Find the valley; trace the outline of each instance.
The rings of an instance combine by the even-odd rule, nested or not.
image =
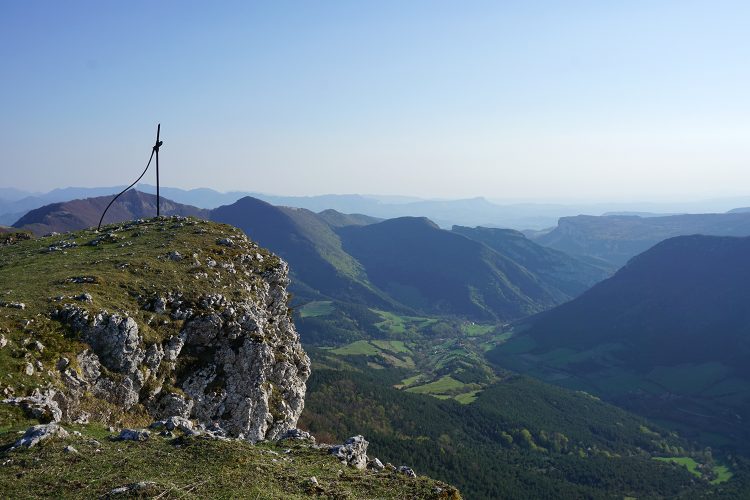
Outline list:
[[[540,245],[519,231],[460,226],[445,231],[425,218],[412,217],[384,220],[366,216],[274,206],[257,199],[244,198],[233,204],[200,214],[237,227],[290,263],[291,312],[313,366],[300,425],[322,440],[341,441],[356,432],[366,433],[374,453],[388,460],[406,460],[429,475],[455,485],[470,498],[516,497],[523,491],[548,496],[553,491],[593,498],[653,494],[671,497],[720,494],[732,499],[748,477],[742,416],[748,387],[739,361],[743,336],[730,336],[739,344],[720,350],[702,341],[702,324],[721,324],[736,332],[721,309],[735,310],[743,294],[728,290],[712,298],[687,295],[704,306],[684,305],[674,308],[677,327],[663,313],[646,323],[628,322],[666,309],[664,300],[679,297],[668,290],[693,290],[698,280],[709,288],[726,288],[730,273],[698,266],[709,254],[692,260],[681,239],[665,241],[668,255],[649,265],[648,251],[617,272],[615,264],[591,255],[574,256]],[[64,208],[40,209],[40,224],[30,216],[21,228],[59,227],[60,222],[84,225],[87,219],[67,214],[90,204],[85,200]],[[669,340],[649,336],[659,327],[683,331],[692,342],[671,350]],[[612,283],[626,283],[642,304],[626,304]],[[598,321],[589,331],[564,326],[578,317]],[[598,338],[608,325],[617,325],[627,337]],[[618,300],[609,311],[596,290],[609,290]],[[728,264],[742,258],[727,242],[730,253],[717,259]],[[693,270],[692,283],[674,283],[684,269]],[[127,199],[118,216],[126,219],[134,213]],[[148,211],[150,194],[134,193]],[[708,240],[703,253],[723,248]],[[651,350],[632,351],[641,339]],[[195,209],[173,204],[177,212]],[[671,247],[687,256],[676,258]]]
[[[2,2],[0,49],[3,55],[0,179],[0,500],[56,498],[427,500],[750,500],[750,35],[750,2],[379,1],[65,2]]]

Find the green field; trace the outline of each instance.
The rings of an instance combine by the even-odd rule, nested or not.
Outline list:
[[[418,334],[421,330],[438,322],[439,320],[434,318],[406,316],[395,314],[390,312],[373,309],[371,310],[379,315],[384,320],[374,325],[379,329],[385,333],[393,335]]]
[[[299,316],[303,318],[310,317],[315,317],[326,316],[330,314],[334,311],[334,307],[331,301],[315,301],[304,304],[299,310]]]
[[[475,401],[478,395],[481,391],[476,384],[467,384],[455,379],[448,374],[432,382],[406,388],[407,392],[429,395],[439,399],[453,399],[462,404],[469,404]],[[412,381],[416,382],[417,378],[411,378],[403,381],[402,386],[408,384],[403,384],[403,382]]]
[[[412,370],[416,368],[414,360],[408,354],[412,352],[407,348],[403,342],[397,341],[360,340],[335,349],[328,349],[331,353],[342,356],[355,356],[359,355],[368,356],[378,356],[379,360],[378,367],[384,368],[379,363],[383,363],[388,366]]]
[[[412,351],[407,347],[403,341],[372,340],[371,343],[381,349],[391,351],[389,352],[398,353],[411,354]]]
[[[655,460],[676,464],[684,467],[691,473],[697,477],[703,477],[703,474],[699,468],[699,464],[692,458],[688,457],[654,457]],[[715,465],[712,470],[717,477],[711,480],[711,484],[720,484],[728,481],[734,476],[727,466],[723,465]]]
[[[419,374],[403,379],[400,383],[395,385],[395,387],[399,389],[408,387],[417,384],[423,377],[423,375]]]
[[[489,325],[477,324],[473,322],[469,322],[461,324],[461,331],[465,334],[469,336],[478,336],[485,335],[491,332],[495,329],[497,325]]]
[[[460,394],[454,397],[455,400],[462,404],[468,404],[472,403],[477,399],[478,395],[482,390],[475,390]]]
[[[141,442],[123,442],[110,439],[112,435],[101,425],[66,425],[67,430],[81,432],[78,436],[50,439],[40,446],[8,452],[7,448],[18,438],[16,430],[0,433],[0,459],[4,465],[0,477],[0,490],[3,498],[110,498],[114,488],[143,482],[141,488],[119,496],[125,498],[175,498],[190,499],[213,498],[283,499],[330,498],[437,498],[436,489],[453,494],[442,498],[458,498],[458,493],[448,485],[423,477],[411,479],[401,474],[374,473],[344,466],[327,451],[296,442],[251,444],[242,440],[216,440],[193,436],[163,437],[153,433],[148,440]],[[311,477],[317,478],[314,488],[306,479]],[[69,445],[78,451],[68,452]]]
[[[414,393],[436,395],[444,395],[449,392],[456,392],[456,391],[464,388],[466,384],[454,379],[449,376],[445,376],[433,382],[419,386],[412,387],[406,390]]]
[[[365,340],[361,340],[330,351],[336,354],[345,356],[352,355],[378,355],[381,351],[369,342]]]
[[[717,478],[711,481],[712,484],[718,484],[723,483],[729,481],[733,476],[733,474],[726,465],[720,465],[714,467],[714,471],[717,475]]]

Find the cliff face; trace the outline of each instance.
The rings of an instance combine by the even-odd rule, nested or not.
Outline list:
[[[22,308],[5,308],[14,313],[2,319],[14,348],[24,350],[19,382],[4,389],[11,401],[48,420],[118,422],[141,414],[145,420],[175,416],[188,417],[217,432],[251,441],[274,439],[295,426],[304,404],[305,384],[310,372],[310,362],[301,345],[287,306],[288,267],[284,261],[257,246],[234,227],[174,217],[109,226],[101,234],[87,231],[33,241],[5,248],[0,255],[0,280],[10,285],[8,292]],[[19,272],[33,267],[33,277],[24,282]],[[41,348],[26,350],[26,346],[36,341]]]

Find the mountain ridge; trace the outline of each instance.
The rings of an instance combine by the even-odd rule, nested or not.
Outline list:
[[[750,449],[750,434],[743,423],[750,415],[750,371],[746,361],[750,353],[750,310],[745,306],[750,298],[747,287],[750,276],[750,237],[690,235],[668,239],[632,259],[614,275],[571,301],[527,320],[514,338],[490,353],[490,357],[502,365],[571,387],[590,391],[642,414],[676,422],[689,434],[709,432],[726,437],[722,444]]]
[[[418,310],[431,313],[464,315],[479,319],[511,320],[553,306],[577,294],[593,280],[603,278],[608,273],[569,258],[563,266],[574,276],[576,265],[585,278],[572,284],[548,271],[538,275],[534,269],[525,267],[503,253],[500,247],[493,248],[458,233],[444,230],[426,217],[406,217],[381,221],[367,216],[325,211],[322,215],[303,208],[278,207],[252,197],[247,197],[210,211],[162,200],[164,212],[200,216],[239,227],[292,263],[294,292],[304,300],[337,300],[410,313]],[[98,211],[111,198],[101,197],[45,207],[28,214],[15,225],[38,233],[84,227],[96,223]],[[107,220],[127,219],[155,209],[155,197],[135,191],[127,193],[113,205]],[[516,254],[524,249],[546,256],[554,255],[558,262],[564,261],[559,254],[524,239],[524,244],[516,247]],[[388,280],[382,279],[383,260],[368,250],[368,244],[382,255],[391,255],[389,264],[394,270]],[[459,267],[439,265],[425,267],[428,261],[436,265],[434,252],[440,252],[446,262],[460,263]],[[427,298],[440,290],[446,291],[436,304]],[[458,303],[449,291],[461,288]],[[460,266],[471,266],[472,272],[461,274]],[[408,252],[397,252],[406,242],[411,246]],[[450,246],[456,253],[445,252],[444,245]],[[543,260],[529,259],[527,266]],[[363,247],[362,238],[369,240]]]

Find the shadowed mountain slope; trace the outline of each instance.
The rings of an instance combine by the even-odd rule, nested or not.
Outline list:
[[[483,243],[499,253],[513,260],[572,297],[578,295],[606,277],[610,274],[610,269],[596,266],[573,257],[561,251],[542,246],[529,239],[522,233],[516,230],[479,227],[473,228],[461,226],[453,226],[452,232],[459,234],[476,241]]]
[[[529,329],[489,354],[502,364],[574,387],[585,389],[615,400],[648,415],[676,421],[701,431],[722,434],[750,448],[750,433],[744,423],[750,416],[750,310],[750,238],[684,236],[666,240],[633,259],[612,277],[600,283],[576,299],[529,320]]]
[[[320,292],[328,297],[349,301],[370,303],[379,307],[396,305],[393,301],[372,286],[360,264],[342,249],[339,237],[326,222],[313,212],[305,209],[278,207],[251,197],[245,197],[230,205],[220,207],[212,211],[211,218],[216,221],[234,225],[272,249],[290,263],[294,279],[295,293],[313,295]]]
[[[489,319],[512,319],[542,310],[564,300],[566,296],[561,292],[545,284],[526,269],[483,244],[441,229],[426,218],[404,217],[362,227],[348,226],[339,229],[344,249],[362,263],[372,282],[401,302],[424,312],[464,315],[471,317]]]

